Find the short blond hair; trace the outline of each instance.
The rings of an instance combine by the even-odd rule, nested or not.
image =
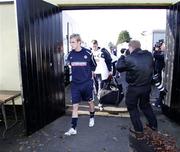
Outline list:
[[[136,40],[132,40],[129,42],[129,46],[133,48],[133,49],[140,48],[141,48],[141,44],[140,41]]]
[[[77,39],[76,40],[81,42],[82,41],[80,35],[81,34],[77,34],[75,33],[71,35],[70,34],[70,39],[75,38],[73,39]]]

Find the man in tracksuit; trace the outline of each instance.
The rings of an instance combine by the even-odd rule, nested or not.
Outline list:
[[[99,101],[99,102],[98,106],[101,112],[103,109],[100,97],[100,92],[103,87],[104,84],[107,80],[108,82],[108,77],[111,76],[112,76],[112,59],[110,53],[106,50],[108,49],[102,48],[101,49],[98,45],[98,41],[97,40],[93,40],[91,41],[92,45],[92,52],[94,57],[97,64],[96,70],[95,70],[94,74],[94,78],[96,86],[96,91],[97,97]]]
[[[79,34],[72,34],[70,37],[70,44],[72,48],[72,50],[69,54],[67,60],[68,61],[70,66],[71,66],[72,72],[71,94],[72,106],[73,104],[71,127],[66,133],[65,131],[65,135],[69,135],[68,136],[77,134],[76,125],[77,127],[78,117],[78,107],[80,102],[83,101],[87,101],[89,104],[89,110],[90,114],[89,127],[93,127],[94,125],[94,116],[95,110],[94,106],[93,83],[93,71],[95,71],[96,65],[96,63],[92,54],[91,51],[83,47],[81,47],[81,39]]]
[[[159,42],[155,45],[155,49],[153,50],[155,50],[153,54],[154,60],[154,75],[158,78],[159,84],[158,86],[156,82],[155,84],[160,92],[159,91],[159,96],[155,103],[151,104],[154,105],[157,107],[161,107],[162,106],[162,102],[164,98],[165,93],[166,95],[167,90],[165,90],[162,88],[161,87],[163,83],[162,78],[162,73],[165,66],[164,56],[165,54],[164,55],[166,48],[165,50],[165,45],[164,40],[159,40]]]
[[[140,115],[139,108],[141,109],[147,119],[148,123],[147,126],[154,130],[158,129],[157,128],[157,120],[155,115],[153,112],[150,102],[149,95],[150,97],[151,88],[151,84],[153,72],[153,58],[151,53],[146,50],[145,51],[140,49],[141,45],[139,41],[135,40],[133,40],[129,42],[129,47],[130,55],[125,56],[121,56],[118,61],[116,67],[119,72],[127,71],[126,72],[126,80],[128,84],[128,85],[125,102],[126,102],[127,108],[130,115],[131,120],[134,129],[130,129],[131,133],[135,134],[136,138],[139,139],[143,139],[144,136],[143,131],[143,127],[142,123],[140,119]]]

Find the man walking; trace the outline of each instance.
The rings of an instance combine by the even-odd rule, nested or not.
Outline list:
[[[95,60],[97,64],[97,65],[96,69],[94,73],[94,77],[96,85],[96,91],[97,97],[99,101],[98,108],[99,106],[100,111],[104,110],[103,109],[100,97],[100,91],[103,87],[104,84],[107,80],[109,76],[112,76],[112,62],[111,64],[112,59],[110,54],[105,48],[101,48],[98,46],[98,42],[97,40],[93,40],[91,41],[92,45],[92,52],[94,56]]]
[[[73,104],[71,127],[65,134],[65,135],[69,135],[68,136],[77,134],[77,130],[76,130],[78,119],[78,109],[80,101],[87,101],[89,104],[89,110],[90,114],[89,127],[93,127],[94,125],[94,117],[95,111],[94,104],[93,85],[93,71],[95,71],[96,65],[96,63],[92,54],[91,51],[83,47],[81,47],[81,38],[79,34],[72,34],[70,37],[70,44],[72,48],[72,50],[69,54],[67,59],[70,66],[71,66],[72,72],[71,94],[72,106]]]

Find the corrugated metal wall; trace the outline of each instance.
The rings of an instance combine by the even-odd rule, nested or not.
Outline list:
[[[165,105],[170,108],[170,110],[174,112],[175,113],[173,114],[178,113],[180,114],[180,2],[168,9],[167,18],[167,52],[165,60],[166,60],[166,69],[167,73],[165,75],[165,82],[168,92],[168,94],[166,98]]]
[[[23,103],[25,111],[25,123],[27,134],[30,134],[35,131],[41,128],[50,122],[54,120],[60,116],[65,113],[65,103],[64,80],[64,71],[62,37],[62,13],[59,8],[52,5],[41,0],[16,0],[17,11],[19,36],[20,54],[21,69],[22,79],[23,99]]]

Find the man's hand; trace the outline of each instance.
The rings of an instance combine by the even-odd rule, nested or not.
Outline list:
[[[112,77],[113,73],[111,70],[109,73],[109,77],[111,75]]]
[[[93,70],[92,75],[93,79],[96,75]]]
[[[113,75],[112,71],[110,71],[108,77],[109,80],[111,80]]]

